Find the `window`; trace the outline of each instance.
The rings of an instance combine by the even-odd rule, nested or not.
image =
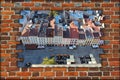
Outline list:
[[[102,11],[100,10],[87,10],[83,11],[75,10],[76,11],[71,10],[55,11],[45,10],[35,11],[23,10],[22,12],[21,10],[21,15],[24,16],[23,18],[19,20],[22,25],[23,23],[23,27],[20,30],[21,34],[20,39],[22,43],[21,45],[18,45],[18,49],[23,49],[23,51],[22,53],[18,53],[18,58],[24,58],[23,61],[19,61],[18,64],[19,67],[32,67],[57,66],[73,66],[96,67],[100,67],[101,65],[99,55],[101,53],[103,53],[103,50],[99,48],[99,45],[104,44],[104,41],[100,40],[101,28],[104,28],[104,23],[99,22],[104,19],[104,15],[102,15]]]

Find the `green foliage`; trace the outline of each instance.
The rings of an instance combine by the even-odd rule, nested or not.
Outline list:
[[[49,59],[48,57],[45,57],[43,60],[42,64],[46,64],[47,65],[52,64],[56,64],[55,61],[55,59],[53,58]]]

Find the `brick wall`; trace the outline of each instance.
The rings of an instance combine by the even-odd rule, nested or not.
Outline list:
[[[1,0],[1,9],[0,7],[1,12],[0,19],[1,17],[1,22],[0,27],[1,25],[1,60],[0,58],[1,64],[1,79],[48,79],[69,79],[73,80],[78,79],[83,80],[97,79],[95,80],[102,79],[104,80],[109,79],[114,79],[119,80],[120,78],[119,74],[120,72],[120,62],[119,64],[120,56],[119,52],[120,46],[120,42],[119,41],[120,37],[119,32],[120,28],[119,24],[120,22],[119,17],[120,19],[120,13],[119,9],[120,5],[119,0],[71,0],[70,3],[66,2],[64,2],[64,0],[51,0],[53,2],[48,2],[49,0]],[[36,10],[66,10],[73,9],[82,10],[86,9],[103,10],[103,14],[106,15],[106,20],[104,21],[106,28],[102,31],[104,32],[104,36],[101,39],[105,40],[105,45],[101,46],[101,48],[104,48],[104,53],[99,56],[102,58],[102,67],[98,68],[98,67],[91,68],[87,67],[88,68],[80,67],[71,67],[67,68],[63,67],[59,68],[48,68],[50,67],[45,68],[39,67],[41,68],[18,68],[17,65],[17,52],[21,52],[21,50],[16,50],[16,45],[21,43],[17,41],[16,42],[17,37],[21,34],[19,31],[19,27],[23,26],[22,25],[18,23],[18,20],[23,17],[19,14],[21,10],[25,10],[23,9]]]

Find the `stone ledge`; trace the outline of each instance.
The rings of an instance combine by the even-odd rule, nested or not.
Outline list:
[[[32,67],[101,67],[101,64],[99,63],[97,64],[77,64],[65,65],[48,65],[36,64],[32,64],[31,68]]]

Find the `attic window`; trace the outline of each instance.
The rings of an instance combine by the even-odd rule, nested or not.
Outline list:
[[[17,46],[17,49],[22,49],[23,51],[22,53],[18,53],[18,58],[23,61],[18,61],[18,66],[21,67],[48,67],[46,66],[53,67],[58,67],[63,66],[70,67],[68,66],[77,67],[101,67],[100,58],[99,59],[99,54],[103,53],[103,49],[99,48],[99,45],[104,44],[104,41],[99,39],[102,35],[101,29],[104,28],[104,23],[101,23],[101,19],[102,21],[104,17],[101,10],[87,10],[83,11],[77,10],[66,10],[58,11],[42,10],[36,11],[24,10],[20,12],[22,13],[20,14],[24,17],[18,21],[23,25],[20,29],[21,35],[19,38],[22,43],[22,44]]]

